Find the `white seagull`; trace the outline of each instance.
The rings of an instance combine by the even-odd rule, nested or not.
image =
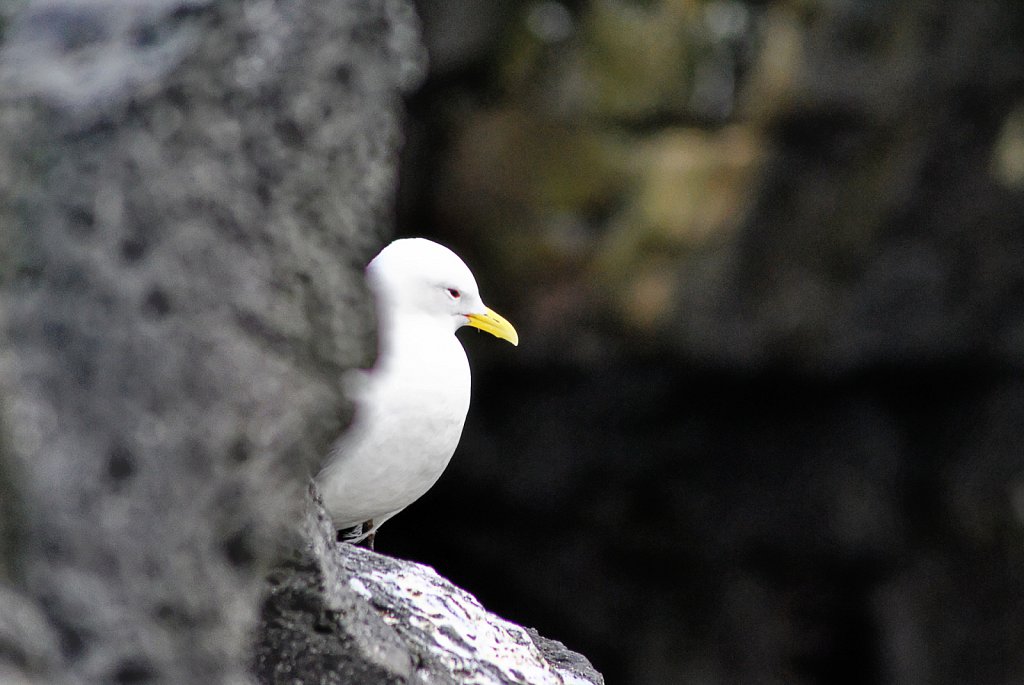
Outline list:
[[[352,372],[345,380],[357,404],[354,422],[332,448],[326,464],[316,478],[326,508],[341,538],[354,543],[367,539],[371,547],[374,533],[381,524],[423,495],[440,478],[459,442],[470,401],[471,376],[466,353],[454,333],[463,326],[472,326],[518,345],[518,333],[508,321],[483,304],[475,278],[463,261],[452,250],[424,238],[395,240],[378,254],[366,268],[368,283],[377,300],[380,354],[373,369]]]

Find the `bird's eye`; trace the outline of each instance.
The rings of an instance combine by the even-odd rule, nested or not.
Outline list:
[[[457,289],[451,288],[447,288],[446,290],[448,294],[453,300],[457,300],[461,298],[461,292]]]

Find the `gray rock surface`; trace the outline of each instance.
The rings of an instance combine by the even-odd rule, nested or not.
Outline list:
[[[303,486],[352,412],[337,382],[344,370],[373,361],[373,320],[361,269],[389,231],[399,133],[399,95],[419,79],[423,58],[410,5],[392,0],[356,4],[151,1],[132,4],[54,1],[27,5],[0,20],[0,227],[0,683],[108,683],[279,683],[602,683],[585,659],[484,611],[477,601],[425,567],[335,543],[330,524]]]
[[[270,577],[273,587],[264,606],[254,668],[260,682],[270,684],[299,683],[478,683],[482,685],[600,685],[605,682],[585,658],[531,630],[512,624],[485,610],[477,600],[424,565],[385,556],[360,547],[334,541],[334,531],[317,497],[306,514],[304,536],[308,543]]]
[[[244,683],[264,579],[287,521],[294,520],[308,475],[351,411],[336,382],[341,371],[373,359],[372,317],[361,268],[387,232],[394,189],[400,91],[415,84],[423,65],[410,4],[396,0],[361,3],[155,0],[137,3],[50,0],[5,6],[0,21],[0,512],[0,676],[3,682]]]

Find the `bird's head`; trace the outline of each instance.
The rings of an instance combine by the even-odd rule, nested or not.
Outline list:
[[[475,278],[461,258],[448,248],[423,238],[398,239],[382,250],[367,267],[368,280],[378,299],[382,314],[389,317],[429,317],[440,322],[450,323],[453,332],[462,326],[469,325],[518,345],[518,335],[511,323],[483,304]]]

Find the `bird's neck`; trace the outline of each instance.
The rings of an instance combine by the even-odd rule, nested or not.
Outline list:
[[[439,373],[450,373],[453,366],[463,367],[468,364],[462,344],[454,334],[455,327],[431,317],[413,314],[381,319],[379,328],[380,350],[380,363],[390,366],[412,366],[429,373],[434,366]]]

